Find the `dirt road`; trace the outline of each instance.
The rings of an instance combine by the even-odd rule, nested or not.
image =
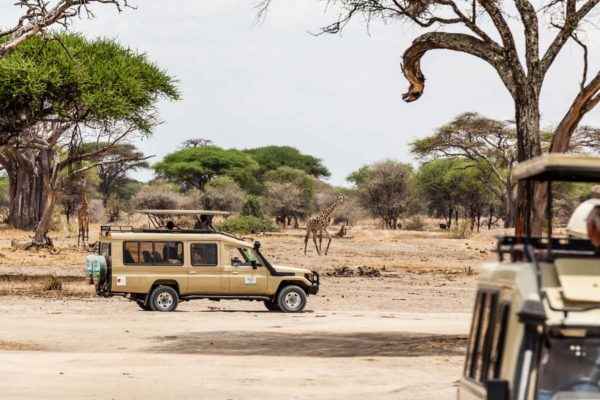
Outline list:
[[[0,317],[3,323],[0,329],[0,354],[1,398],[93,398],[134,399],[159,398],[254,399],[335,398],[364,399],[449,399],[454,397],[453,383],[459,378],[468,320],[467,313],[422,314],[384,311],[321,311],[317,309],[298,315],[264,312],[260,303],[229,302],[217,310],[206,301],[184,303],[178,312],[169,314],[145,312],[123,299],[65,300],[34,299],[7,296],[2,298]]]
[[[0,247],[0,398],[187,399],[451,399],[455,398],[455,384],[460,377],[478,267],[483,262],[492,258],[493,233],[486,233],[470,239],[454,239],[438,232],[355,231],[354,238],[334,241],[329,257],[319,257],[309,250],[308,256],[302,256],[303,244],[297,237],[261,237],[266,255],[276,264],[303,266],[320,270],[322,277],[322,289],[318,296],[309,297],[308,311],[297,315],[266,312],[261,303],[196,301],[181,304],[177,312],[165,314],[141,311],[135,304],[121,298],[103,299],[94,297],[91,287],[83,285],[81,264],[86,252],[72,247],[73,237],[58,237],[55,241],[62,249],[60,254],[22,252]],[[380,278],[331,276],[336,267],[365,266],[382,270]],[[48,273],[56,274],[64,284],[61,292],[47,292],[42,289],[44,278]],[[5,231],[5,239],[16,232]]]

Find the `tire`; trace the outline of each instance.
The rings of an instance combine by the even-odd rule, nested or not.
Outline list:
[[[307,301],[307,297],[305,291],[300,287],[295,285],[291,285],[283,288],[279,293],[277,297],[277,304],[282,312],[290,313],[301,312],[303,311],[306,305]]]
[[[147,311],[152,311],[152,309],[149,305],[145,305],[142,303],[136,301],[136,303],[142,310]]]
[[[265,299],[264,303],[265,307],[270,311],[281,311],[279,307],[275,301],[266,301]]]
[[[165,312],[169,312],[174,311],[177,307],[179,300],[176,290],[169,286],[160,285],[155,288],[152,292],[150,298],[150,306],[153,311]]]

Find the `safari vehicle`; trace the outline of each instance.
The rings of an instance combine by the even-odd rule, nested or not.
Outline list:
[[[552,181],[600,182],[600,158],[550,154],[520,164],[514,169],[513,176],[526,184],[527,201],[532,201],[532,181],[548,182],[547,233],[543,238],[532,236],[528,216],[525,226],[525,235],[499,238],[497,246],[498,262],[486,264],[480,273],[463,374],[458,386],[459,400],[472,399],[524,400],[529,399],[600,399],[600,255],[587,238],[585,219],[598,200],[585,202],[572,216],[568,231],[571,235],[563,237],[552,237]]]
[[[98,256],[88,256],[86,267],[90,282],[95,284],[97,295],[107,297],[122,296],[136,302],[143,310],[174,311],[179,302],[200,299],[220,300],[229,299],[262,301],[269,311],[300,312],[305,308],[308,295],[319,293],[319,274],[315,271],[293,267],[273,266],[260,251],[260,243],[248,241],[230,234],[216,231],[212,226],[212,217],[227,213],[201,210],[144,210],[151,222],[152,227],[137,229],[127,226],[101,226]],[[194,229],[181,229],[172,220],[182,216],[193,216],[198,219]]]

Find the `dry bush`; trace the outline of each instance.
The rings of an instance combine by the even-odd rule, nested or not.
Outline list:
[[[194,189],[187,192],[181,206],[187,209],[203,209],[236,212],[240,211],[246,199],[246,194],[234,180],[228,177],[220,177],[213,180],[201,191]]]
[[[105,210],[103,206],[102,200],[98,199],[90,199],[89,202],[89,207],[90,223],[98,223],[106,221],[106,214]]]
[[[419,215],[414,215],[404,222],[404,229],[414,231],[423,231],[425,228],[425,221],[423,217]]]
[[[42,283],[42,290],[45,291],[62,291],[62,282],[57,276],[53,274],[48,274],[50,275],[47,275]]]
[[[177,209],[182,202],[183,202],[180,194],[176,192],[168,185],[159,185],[155,186],[146,186],[139,190],[132,199],[133,204],[136,209],[158,209],[162,210]]]
[[[465,239],[470,238],[473,233],[470,228],[470,225],[468,221],[464,220],[458,224],[454,224],[448,232],[450,237],[456,239]]]

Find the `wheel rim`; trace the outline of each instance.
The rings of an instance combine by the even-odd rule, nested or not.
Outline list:
[[[290,292],[285,295],[284,301],[285,303],[288,308],[294,310],[299,308],[302,302],[302,300],[299,294],[295,292]]]
[[[166,310],[170,309],[174,302],[174,298],[173,297],[170,293],[166,292],[162,292],[157,296],[156,303],[157,307],[162,310]]]

